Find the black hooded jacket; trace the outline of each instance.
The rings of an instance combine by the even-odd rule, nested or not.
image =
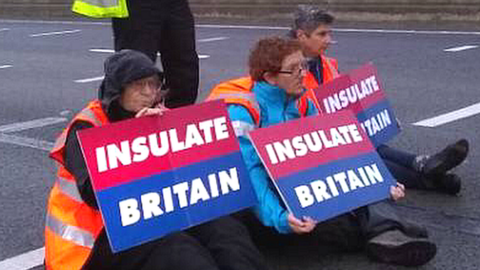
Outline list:
[[[157,74],[162,78],[162,73],[148,57],[142,53],[131,50],[122,50],[109,57],[105,62],[104,67],[105,77],[100,86],[99,91],[99,99],[102,104],[102,108],[106,114],[110,122],[115,122],[134,117],[136,113],[125,110],[119,105],[119,99],[124,88],[128,84],[134,81]],[[90,123],[82,121],[75,121],[67,135],[65,157],[65,168],[74,175],[80,195],[85,203],[93,208],[98,209],[98,207],[86,166],[76,134],[78,130],[94,127]]]

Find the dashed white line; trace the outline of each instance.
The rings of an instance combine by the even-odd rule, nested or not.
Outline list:
[[[480,103],[475,104],[452,112],[444,114],[431,118],[427,119],[414,123],[412,124],[416,126],[431,127],[435,127],[461,119],[469,117],[478,114],[480,114]]]
[[[378,33],[399,34],[432,34],[453,35],[480,35],[480,32],[455,31],[437,31],[415,30],[405,30],[383,29],[347,29],[349,28],[340,29],[334,28],[333,31],[338,32],[349,32],[370,33]]]
[[[105,53],[113,53],[116,52],[112,49],[89,49],[90,52]]]
[[[471,49],[477,48],[480,46],[476,45],[466,45],[464,46],[454,47],[446,49],[443,50],[446,52],[457,52],[466,50]]]
[[[46,151],[50,151],[53,147],[54,143],[42,140],[25,137],[13,135],[2,133],[0,133],[0,142],[18,145]],[[0,267],[0,269],[6,269],[1,267]]]
[[[384,29],[341,29],[335,28],[332,30],[339,32],[369,32],[390,33],[413,34],[411,33],[420,34],[435,34],[458,35],[480,35],[480,32],[476,31],[436,31],[414,30],[406,30]],[[5,20],[0,20],[0,22],[9,23],[26,23],[49,24],[53,24],[57,25],[61,24],[66,25],[98,25],[107,26],[112,24],[108,22],[66,21],[51,21],[29,20],[7,20],[3,19]],[[287,30],[291,27],[260,26],[231,25],[218,25],[198,24],[194,26],[198,28],[237,29],[249,29],[272,30]]]
[[[0,28],[0,32],[7,31],[11,30],[8,28]]]
[[[45,248],[43,247],[38,249],[30,251],[26,253],[19,255],[15,257],[0,261],[0,269],[19,270],[26,270],[43,264],[44,258]]]
[[[94,48],[93,49],[89,49],[90,52],[103,53],[112,53],[116,52],[112,49],[108,49]],[[210,55],[204,55],[200,54],[199,56],[198,54],[199,59],[205,59],[210,57]],[[158,56],[160,56],[160,53],[157,53]]]
[[[4,69],[14,67],[11,65],[0,65],[0,69]]]
[[[16,132],[29,129],[42,127],[55,124],[60,123],[67,121],[67,119],[66,118],[54,117],[48,117],[50,118],[45,118],[28,121],[4,125],[0,126],[0,132],[7,133]]]
[[[53,32],[50,32],[34,34],[28,35],[31,37],[49,36],[56,35],[70,34],[80,32],[82,31],[78,29],[74,30],[62,31]]]
[[[211,38],[201,39],[197,41],[199,42],[207,42],[220,41],[230,39],[227,37],[213,37],[215,38]]]
[[[98,76],[100,77],[96,77],[84,79],[75,80],[74,82],[77,83],[87,83],[91,82],[100,81],[104,79],[104,76]]]

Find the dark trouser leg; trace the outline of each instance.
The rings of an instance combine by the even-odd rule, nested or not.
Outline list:
[[[427,189],[423,180],[423,175],[413,170],[403,166],[399,164],[386,159],[383,160],[383,161],[395,179],[399,182],[403,184],[406,188],[417,189]]]
[[[367,240],[379,235],[385,232],[397,229],[412,237],[427,237],[428,235],[425,228],[413,223],[408,222],[399,216],[393,206],[393,201],[385,200],[361,208],[354,211],[360,223],[361,229]]]
[[[152,9],[147,5],[152,5],[150,0],[149,3],[144,3],[141,1],[129,1],[129,8],[130,16],[127,18],[112,18],[112,25],[114,40],[114,48],[116,52],[123,49],[132,49],[142,52],[155,62],[157,57],[157,53],[159,50],[159,41],[162,34],[162,30],[165,16],[160,7],[156,9]],[[159,7],[162,4],[158,4]]]
[[[226,216],[212,221],[189,229],[186,232],[200,241],[210,252],[218,265],[219,269],[226,270],[241,270],[245,269],[258,270],[268,269],[263,257],[252,241],[247,229],[243,224],[236,219]]]
[[[115,254],[111,251],[105,231],[102,231],[95,243],[92,253],[83,269],[90,270],[102,269],[103,270],[114,270],[118,269],[129,270],[151,270],[155,269],[162,270],[180,269],[185,270],[211,270],[218,269],[213,259],[205,248],[194,238],[182,232],[169,235],[161,239],[146,243]]]
[[[165,72],[167,85],[171,91],[166,96],[165,105],[169,108],[173,108],[193,104],[197,98],[199,79],[199,62],[197,52],[196,54],[194,19],[186,0],[171,0],[169,3],[169,10],[168,19],[164,25],[162,36],[160,40],[160,56]]]
[[[386,145],[381,145],[377,147],[377,151],[380,156],[385,160],[389,160],[390,161],[398,164],[402,166],[413,170],[412,166],[414,161],[416,157],[416,155],[409,153],[390,147]]]

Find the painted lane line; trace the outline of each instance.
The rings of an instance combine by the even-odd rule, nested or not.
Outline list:
[[[458,35],[480,35],[480,32],[476,31],[436,31],[414,30],[405,30],[383,29],[333,29],[334,31],[341,32],[370,32],[391,33],[412,34],[410,33],[421,34],[435,34]],[[52,24],[59,25],[57,24],[68,25],[96,25],[109,26],[112,24],[109,22],[91,22],[69,21],[52,21],[30,20],[5,20],[0,19],[0,22],[5,23],[22,23],[26,24],[30,23],[39,24]],[[237,29],[248,29],[271,30],[289,30],[290,27],[259,26],[231,25],[220,25],[198,24],[194,26],[198,28]]]
[[[336,32],[347,32],[370,33],[375,33],[398,34],[424,34],[431,35],[429,34],[444,35],[480,35],[480,32],[455,31],[437,31],[415,30],[405,30],[383,29],[347,29],[349,28],[341,29],[333,28],[332,30]]]
[[[11,28],[0,28],[0,32],[7,31],[11,30],[9,29]]]
[[[50,118],[45,118],[39,119],[23,122],[16,123],[0,126],[0,132],[7,133],[9,133],[21,131],[29,129],[37,128],[55,124],[60,123],[67,121],[67,119],[66,118],[54,117],[48,117]]]
[[[113,53],[116,52],[112,49],[89,49],[90,52],[105,53]]]
[[[14,67],[11,65],[0,65],[0,69],[4,69]]]
[[[92,48],[94,49],[89,49],[90,52],[103,53],[112,53],[116,52],[112,49],[100,49]],[[210,57],[210,55],[200,55],[202,54],[198,55],[199,59],[205,59]],[[157,56],[160,56],[160,53],[157,53]]]
[[[61,31],[55,32],[51,32],[35,34],[28,35],[31,37],[49,36],[56,35],[70,34],[73,33],[81,32],[81,30],[77,29],[75,30]]]
[[[5,143],[28,147],[32,148],[46,151],[50,151],[53,148],[54,144],[53,142],[44,141],[42,140],[25,137],[0,133],[0,142]],[[0,269],[5,269],[3,268],[0,267]]]
[[[229,37],[216,37],[215,38],[211,38],[201,39],[197,41],[199,42],[207,42],[220,41],[229,39]]]
[[[457,52],[470,49],[478,48],[480,46],[474,45],[464,45],[466,46],[454,47],[446,49],[443,50],[446,52]]]
[[[461,119],[469,117],[480,113],[480,103],[475,104],[452,112],[444,114],[431,118],[427,119],[414,123],[412,124],[416,126],[430,127],[434,127],[442,125],[451,122]]]
[[[75,80],[74,82],[77,83],[87,83],[91,82],[100,81],[104,79],[104,76],[98,76],[100,77],[96,77],[84,79]]]
[[[19,270],[25,270],[33,268],[39,266],[43,264],[44,258],[45,248],[43,247],[38,249],[30,251],[20,255],[1,261],[0,262],[0,269]]]

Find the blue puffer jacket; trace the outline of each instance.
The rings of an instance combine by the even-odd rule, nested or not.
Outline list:
[[[229,104],[228,110],[232,123],[240,145],[241,151],[249,173],[259,203],[254,209],[258,217],[265,226],[275,227],[278,232],[283,233],[288,233],[292,232],[287,220],[288,212],[281,201],[277,192],[270,180],[268,174],[247,135],[249,131],[253,130],[255,126],[254,120],[248,110],[243,106]],[[284,90],[264,82],[256,82],[252,90],[260,107],[260,127],[266,127],[302,117],[297,107],[297,100],[288,96]],[[309,100],[306,116],[318,114],[318,112]]]

